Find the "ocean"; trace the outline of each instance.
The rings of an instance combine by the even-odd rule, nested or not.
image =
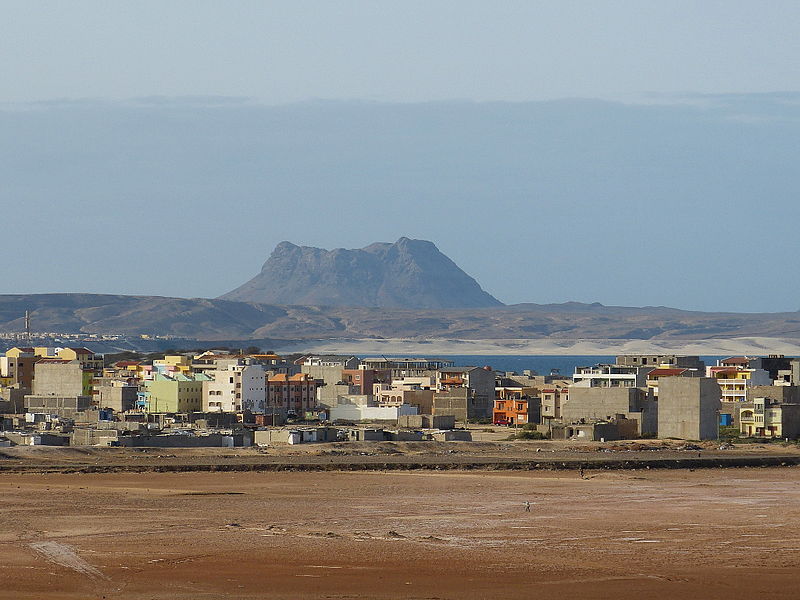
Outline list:
[[[531,370],[541,375],[548,375],[555,369],[562,375],[573,375],[576,366],[589,366],[601,363],[615,363],[616,357],[612,355],[457,355],[439,355],[435,357],[454,361],[456,366],[490,366],[495,370],[520,373],[524,370]],[[721,356],[701,356],[706,365],[716,365],[717,360],[725,357]]]

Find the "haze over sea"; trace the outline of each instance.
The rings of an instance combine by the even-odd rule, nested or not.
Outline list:
[[[616,357],[612,355],[437,355],[426,358],[440,358],[454,361],[456,366],[489,366],[498,371],[513,371],[520,374],[527,369],[535,371],[539,375],[549,375],[553,369],[558,369],[558,374],[570,376],[577,366],[589,366],[601,363],[615,363]],[[725,356],[700,356],[706,365],[715,365],[717,360]]]

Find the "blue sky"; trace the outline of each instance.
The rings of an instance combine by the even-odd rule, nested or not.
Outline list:
[[[0,190],[5,248],[26,248],[4,264],[1,293],[74,291],[216,297],[252,277],[278,241],[326,247],[355,247],[405,236],[431,239],[490,292],[505,302],[599,301],[606,304],[665,305],[702,310],[775,311],[800,309],[800,284],[790,265],[797,246],[800,122],[799,2],[229,2],[33,2],[4,2],[0,30]],[[62,251],[77,242],[82,252]]]

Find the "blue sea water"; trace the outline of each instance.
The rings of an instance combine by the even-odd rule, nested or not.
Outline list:
[[[553,369],[557,369],[559,374],[568,376],[573,374],[576,366],[589,366],[601,363],[615,363],[616,356],[600,355],[437,355],[437,357],[454,361],[456,366],[491,366],[494,370],[505,371],[512,371],[519,373],[528,369],[542,375],[550,374]],[[715,365],[717,360],[723,356],[701,356],[706,365]]]

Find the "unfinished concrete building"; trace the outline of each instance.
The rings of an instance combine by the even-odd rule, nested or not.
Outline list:
[[[664,438],[674,438],[692,440],[706,440],[717,439],[719,434],[719,413],[721,408],[719,383],[713,378],[690,378],[672,377],[661,381],[658,403],[658,436]]]

